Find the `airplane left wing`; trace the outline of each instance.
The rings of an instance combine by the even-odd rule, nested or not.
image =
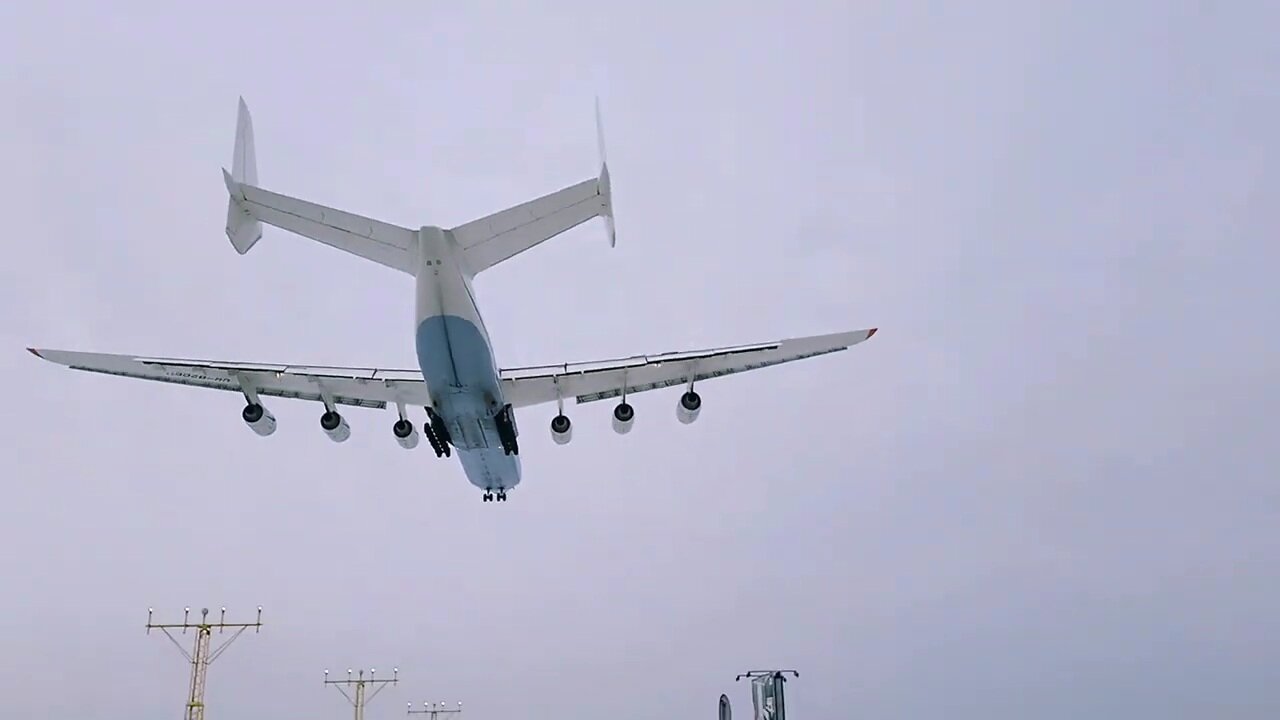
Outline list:
[[[323,367],[161,358],[29,348],[30,352],[40,358],[78,370],[198,387],[226,390],[244,394],[290,398],[369,408],[385,408],[388,404],[427,405],[430,401],[426,385],[419,371],[363,368]]]
[[[871,338],[877,330],[873,329],[789,339],[751,345],[649,355],[608,361],[507,369],[501,371],[504,395],[513,408],[570,399],[583,403],[621,396],[624,386],[627,394],[686,384],[840,351]]]

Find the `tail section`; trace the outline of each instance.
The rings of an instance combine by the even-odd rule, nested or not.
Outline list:
[[[258,187],[253,125],[249,111],[242,97],[239,104],[232,170],[222,174],[229,194],[226,233],[237,253],[246,254],[263,236],[263,223],[277,227],[410,274],[416,274],[418,262],[418,231],[274,192]],[[472,275],[493,266],[593,218],[603,217],[611,247],[616,245],[610,174],[606,159],[599,103],[597,98],[596,114],[600,169],[597,176],[447,231],[462,251],[464,269]]]
[[[257,186],[257,172],[252,119],[245,101],[241,97],[239,104],[232,169],[230,174],[223,170],[224,179],[229,193],[226,233],[236,251],[243,255],[261,238],[263,230],[261,222],[251,214],[244,204],[246,199],[241,185]]]
[[[601,214],[605,221],[610,247],[616,247],[616,235],[612,204],[611,187],[606,155],[604,134],[599,100],[597,96],[595,104],[598,150],[601,168],[598,180],[599,191],[603,202],[603,207]]]

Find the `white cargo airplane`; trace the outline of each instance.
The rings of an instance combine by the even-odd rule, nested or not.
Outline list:
[[[695,421],[703,404],[693,385],[698,381],[843,350],[874,335],[876,328],[733,347],[649,355],[609,361],[499,370],[475,298],[471,281],[477,274],[595,217],[604,218],[611,246],[615,244],[611,189],[597,104],[596,117],[601,159],[599,176],[449,230],[430,225],[413,230],[268,191],[258,186],[251,115],[240,99],[232,172],[222,171],[230,197],[225,231],[236,251],[244,255],[261,237],[264,222],[416,277],[416,370],[369,369],[159,358],[30,348],[38,357],[79,370],[238,392],[247,400],[241,417],[255,433],[265,437],[276,431],[276,418],[263,406],[263,396],[305,399],[324,403],[320,426],[332,441],[345,442],[351,431],[337,407],[397,408],[398,418],[391,429],[401,448],[412,449],[420,442],[417,427],[407,418],[406,407],[419,405],[427,412],[423,432],[438,457],[450,456],[455,447],[468,480],[483,491],[484,501],[502,500],[522,480],[514,408],[556,401],[558,410],[549,427],[557,444],[569,443],[573,428],[563,409],[566,397],[581,403],[620,397],[612,415],[614,431],[628,433],[635,418],[627,394],[680,385],[685,387],[677,405],[677,418],[685,424]]]

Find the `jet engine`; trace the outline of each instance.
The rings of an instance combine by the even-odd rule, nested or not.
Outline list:
[[[399,445],[405,449],[414,449],[418,444],[421,437],[414,424],[405,419],[399,419],[393,426],[393,432]]]
[[[563,445],[569,443],[572,438],[572,425],[570,419],[563,414],[559,414],[552,419],[550,427],[553,439],[557,444]]]
[[[253,431],[261,436],[269,436],[276,430],[277,424],[275,417],[260,404],[254,403],[248,403],[242,411],[242,418]]]
[[[350,436],[350,429],[345,419],[340,414],[335,411],[326,411],[320,418],[321,427],[331,440],[340,443],[346,441]]]
[[[613,418],[612,422],[613,428],[618,434],[625,434],[631,430],[634,420],[635,415],[633,407],[625,401],[616,406],[613,412]]]
[[[688,391],[681,396],[677,408],[677,417],[680,422],[684,424],[690,424],[696,420],[701,408],[701,398],[695,391]]]

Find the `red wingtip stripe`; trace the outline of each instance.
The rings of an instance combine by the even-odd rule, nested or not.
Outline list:
[[[43,359],[43,357],[36,349],[32,348],[27,348],[28,351],[32,354],[39,358]]]
[[[867,339],[870,339],[878,330],[878,328],[873,328],[868,331],[867,335]]]

